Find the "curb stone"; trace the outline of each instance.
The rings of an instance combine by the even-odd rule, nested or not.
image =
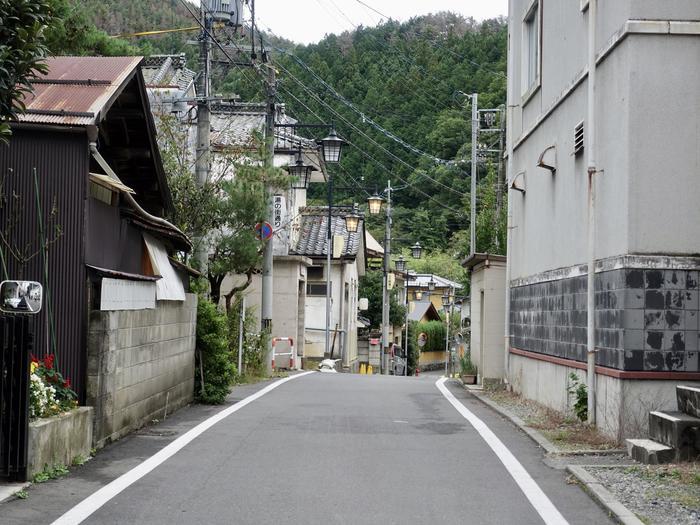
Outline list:
[[[26,489],[32,483],[28,481],[27,482],[9,483],[0,483],[0,504],[13,498],[16,492]]]
[[[644,523],[630,510],[617,500],[611,492],[606,489],[600,481],[582,467],[572,465],[568,465],[565,469],[579,481],[586,492],[619,523],[623,525],[644,525]]]
[[[639,518],[619,501],[591,474],[582,467],[574,465],[567,465],[565,470],[575,477],[589,496],[605,510],[619,523],[623,525],[645,525]],[[483,395],[481,388],[470,388],[462,383],[464,387],[477,399],[513,423],[549,454],[556,455],[608,455],[617,454],[625,451],[615,450],[596,451],[598,450],[566,452],[560,449],[535,429],[527,427],[522,419],[511,413]]]

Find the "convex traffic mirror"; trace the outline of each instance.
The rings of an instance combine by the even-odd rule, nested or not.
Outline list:
[[[7,313],[18,314],[36,314],[41,310],[43,297],[43,289],[40,283],[32,281],[16,281],[8,280],[0,283],[0,311]]]

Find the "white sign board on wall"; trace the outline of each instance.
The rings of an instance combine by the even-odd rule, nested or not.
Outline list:
[[[289,237],[290,225],[286,224],[288,220],[287,203],[284,195],[275,195],[273,203],[273,219],[272,226],[274,231],[273,250],[273,255],[288,255],[289,251]]]
[[[103,278],[101,287],[100,310],[105,311],[131,310],[154,309],[156,305],[156,286],[155,282],[147,281],[134,281],[121,279]]]

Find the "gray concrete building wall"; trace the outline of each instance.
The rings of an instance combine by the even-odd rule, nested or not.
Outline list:
[[[195,294],[188,294],[185,302],[159,301],[155,310],[91,312],[88,336],[88,375],[87,404],[95,408],[93,441],[97,448],[123,436],[155,419],[159,419],[192,401],[193,396],[196,332],[197,298]]]
[[[272,337],[293,337],[297,355],[302,356],[305,350],[304,331],[307,267],[311,265],[311,259],[297,256],[274,256],[273,285],[274,298],[273,309]],[[251,285],[243,292],[246,297],[246,309],[250,309],[256,320],[255,325],[259,327],[261,303],[262,278],[259,274],[254,276]],[[234,285],[238,285],[243,282],[245,278],[241,276],[228,275],[222,284],[222,294],[227,293]],[[300,360],[296,359],[296,366],[301,365]],[[221,308],[224,304],[223,298],[220,303]]]
[[[629,62],[631,91],[629,95],[630,117],[629,128],[635,131],[629,135],[629,163],[630,183],[628,192],[630,208],[629,248],[631,253],[691,255],[700,253],[700,184],[698,178],[700,174],[700,74],[700,33],[694,36],[636,35],[629,37],[627,58]],[[696,14],[700,19],[700,4],[696,2]]]
[[[700,4],[696,1],[623,0],[598,3],[597,36],[596,132],[597,140],[595,276],[596,341],[598,376],[599,423],[604,430],[617,438],[643,426],[643,392],[654,392],[655,401],[673,403],[673,385],[680,381],[692,382],[700,379],[695,273],[700,269],[700,209],[695,204],[700,198],[700,126],[700,73],[696,66],[700,57],[700,23]],[[579,370],[586,357],[587,191],[587,151],[574,155],[574,128],[582,122],[587,133],[587,31],[589,10],[581,11],[579,2],[538,1],[542,18],[540,84],[523,95],[525,17],[536,1],[510,0],[510,107],[512,111],[512,170],[510,174],[527,193],[510,192],[512,211],[510,347],[523,353],[511,356],[511,380],[515,389],[556,409],[566,408],[567,372]],[[537,167],[539,157],[550,146],[556,147],[556,172]]]

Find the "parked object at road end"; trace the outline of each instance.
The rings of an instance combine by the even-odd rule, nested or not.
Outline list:
[[[326,373],[338,373],[335,368],[336,364],[341,359],[325,359],[321,361],[318,367],[319,372]]]

